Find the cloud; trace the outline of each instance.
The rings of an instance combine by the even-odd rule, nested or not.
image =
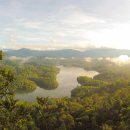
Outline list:
[[[91,32],[93,33],[88,35],[89,39],[91,39],[91,41],[95,44],[99,46],[109,47],[118,48],[126,49],[130,49],[130,44],[129,46],[130,38],[129,36],[130,32],[130,24],[122,23],[123,24],[119,23],[121,24],[117,23],[114,23],[109,25],[110,27],[111,28],[106,28],[99,30],[96,32]]]
[[[29,47],[35,49],[35,48],[48,49],[59,49],[68,48],[79,49],[83,49],[94,46],[95,47],[100,47],[104,46],[105,47],[126,48],[130,48],[130,46],[126,44],[130,41],[129,35],[130,31],[130,27],[129,23],[117,21],[115,20],[118,16],[119,14],[126,20],[122,13],[118,13],[119,12],[123,11],[125,16],[128,16],[126,10],[130,11],[128,8],[129,4],[128,1],[121,4],[122,2],[121,0],[116,4],[120,7],[115,6],[117,1],[112,2],[112,0],[107,0],[104,3],[103,0],[99,0],[98,2],[95,0],[79,1],[71,0],[62,1],[64,0],[58,0],[55,2],[52,0],[25,0],[19,1],[15,0],[8,2],[5,0],[0,6],[2,11],[0,13],[0,21],[1,19],[0,26],[1,30],[0,31],[0,46],[11,48]],[[107,7],[111,7],[111,6],[115,8],[115,10],[111,10]],[[109,17],[108,12],[112,15],[112,17]],[[115,19],[113,19],[114,15],[115,15]]]
[[[66,24],[68,24],[74,26],[83,25],[88,24],[92,24],[97,23],[95,24],[99,23],[104,24],[107,22],[102,19],[100,19],[94,16],[91,15],[93,14],[88,14],[79,9],[80,8],[72,7],[74,8],[70,8],[64,11],[68,12],[67,13],[65,17],[63,18],[62,22]]]
[[[39,22],[30,21],[22,23],[23,27],[28,28],[36,29],[40,29],[43,23],[44,22]]]

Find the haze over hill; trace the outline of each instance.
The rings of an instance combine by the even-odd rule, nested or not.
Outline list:
[[[69,58],[73,57],[77,58],[92,57],[96,58],[99,57],[117,57],[121,55],[126,55],[130,56],[130,50],[120,49],[103,48],[95,48],[83,51],[81,51],[70,49],[56,50],[42,51],[34,50],[23,48],[22,49],[16,50],[7,50],[6,52],[8,56],[25,57],[31,56],[35,56],[52,57],[60,57]]]

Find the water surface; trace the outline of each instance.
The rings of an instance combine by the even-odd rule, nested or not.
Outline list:
[[[58,75],[57,76],[58,84],[59,82],[58,88],[57,88],[53,90],[46,90],[42,88],[38,87],[37,86],[36,90],[30,93],[18,94],[16,94],[16,98],[21,100],[30,101],[35,101],[37,96],[42,97],[47,97],[47,96],[55,98],[60,97],[64,97],[69,96],[70,98],[71,94],[71,90],[78,86],[77,77],[80,76],[87,76],[92,77],[98,74],[98,72],[94,71],[87,71],[82,68],[73,67],[69,67],[57,66],[60,67],[60,71]]]

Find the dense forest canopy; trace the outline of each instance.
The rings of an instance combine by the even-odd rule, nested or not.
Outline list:
[[[130,130],[130,43],[130,0],[0,0],[0,51],[0,77],[0,130]]]
[[[14,61],[10,60],[5,60],[1,63],[3,63],[3,67],[5,65],[9,67],[14,71],[16,79],[16,92],[30,92],[35,90],[37,86],[38,86],[45,89],[53,89],[57,88],[58,84],[56,77],[56,76],[59,72],[59,68],[53,65],[44,65],[46,64],[40,65],[36,65],[28,63],[24,64],[20,64],[22,63],[18,60]]]
[[[47,97],[45,98],[37,97],[37,102],[27,102],[16,100],[14,97],[16,92],[28,92],[33,91],[36,87],[38,85],[46,89],[53,89],[57,87],[56,76],[60,70],[56,67],[56,63],[54,64],[50,64],[47,62],[40,62],[40,64],[36,63],[36,64],[30,62],[26,63],[22,63],[22,65],[20,61],[3,60],[0,64],[0,130],[129,130],[130,128],[130,65],[124,65],[120,66],[105,60],[103,61],[99,61],[95,59],[91,62],[84,62],[80,64],[83,68],[97,70],[100,74],[96,76],[93,79],[85,76],[76,77],[79,84],[76,88],[71,91],[71,97],[59,98],[51,98]],[[74,66],[78,64],[78,59],[74,59],[76,64],[74,65],[74,61],[71,65],[70,59],[60,63],[70,64],[68,65]]]

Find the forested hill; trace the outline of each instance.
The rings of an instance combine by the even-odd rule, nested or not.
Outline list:
[[[83,65],[85,69],[91,66],[91,70],[95,70],[100,73],[96,76],[90,78],[86,76],[82,76],[76,77],[79,85],[74,88],[71,92],[71,97],[57,98],[51,98],[47,97],[43,98],[41,97],[37,97],[36,102],[30,102],[17,100],[15,96],[17,92],[24,95],[24,91],[28,94],[36,89],[37,86],[51,91],[53,89],[58,88],[57,83],[56,76],[60,70],[54,65],[48,64],[38,64],[26,63],[21,64],[21,62],[7,59],[3,60],[0,64],[0,130],[130,130],[130,64],[117,65],[109,61],[92,60],[92,64],[80,62],[82,59],[78,59],[77,63]],[[74,81],[71,78],[69,82],[70,83]],[[68,87],[66,82],[65,84],[67,88]]]
[[[24,48],[17,50],[7,50],[6,54],[7,53],[10,56],[24,57],[31,56],[38,56],[53,57],[62,57],[67,58],[74,57],[78,58],[91,57],[96,57],[94,58],[101,57],[116,57],[122,55],[126,55],[130,56],[130,50],[120,49],[115,49],[105,48],[91,49],[84,51],[80,51],[69,49],[48,51],[44,51],[32,50]]]

